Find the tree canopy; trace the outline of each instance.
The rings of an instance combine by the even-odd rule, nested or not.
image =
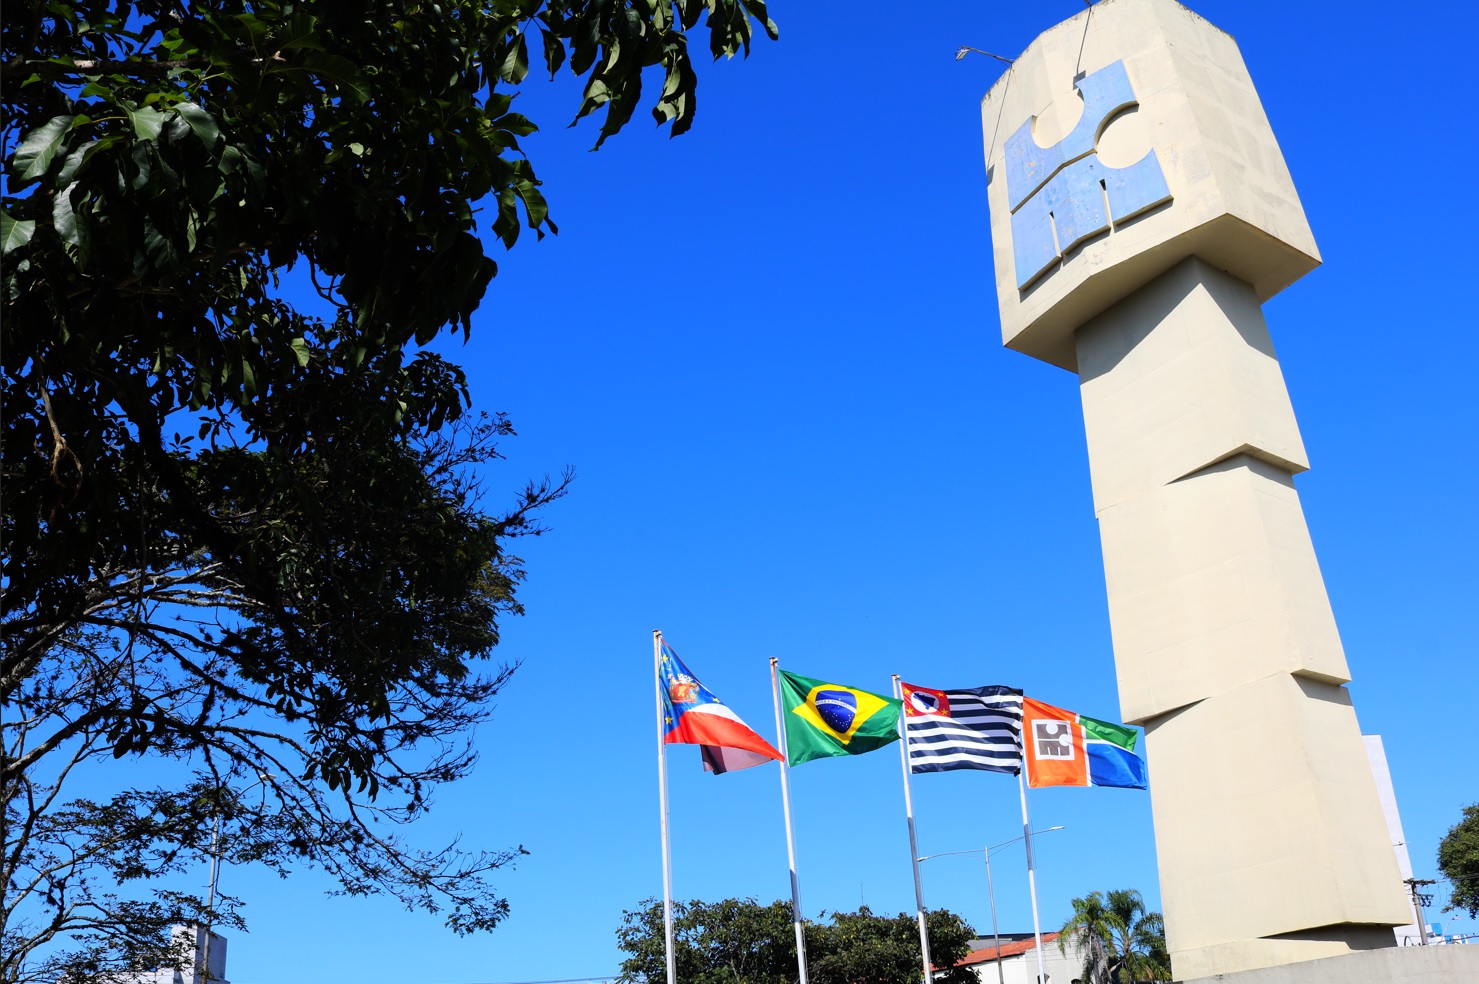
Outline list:
[[[1465,911],[1471,917],[1479,917],[1479,803],[1464,806],[1461,820],[1452,827],[1440,842],[1437,854],[1437,865],[1440,872],[1452,885],[1449,900],[1443,911]]]
[[[788,984],[799,979],[791,903],[781,900],[763,906],[754,900],[727,899],[716,903],[674,902],[676,978],[695,984]],[[913,915],[881,916],[864,906],[854,913],[822,913],[822,920],[804,922],[809,979],[817,984],[917,984],[922,975],[918,925]],[[662,901],[650,899],[639,908],[626,911],[617,934],[619,948],[625,953],[620,980],[629,984],[665,980],[666,962]],[[973,970],[954,965],[968,954],[975,931],[957,915],[941,909],[927,914],[932,963],[942,969],[932,979],[945,984],[978,984]]]
[[[713,58],[749,51],[754,20],[776,37],[762,0],[676,0],[630,5],[591,0],[397,0],[371,5],[251,0],[40,0],[8,10],[0,31],[4,161],[0,343],[4,388],[0,699],[5,815],[2,981],[100,973],[157,956],[171,921],[234,922],[234,899],[212,907],[168,880],[207,852],[275,867],[321,866],[349,893],[389,891],[408,905],[443,911],[456,931],[492,928],[508,908],[482,877],[518,852],[412,851],[390,831],[422,814],[433,786],[465,776],[475,760],[468,738],[512,668],[484,669],[525,573],[510,540],[542,531],[536,514],[565,491],[568,477],[532,482],[502,510],[488,506],[482,482],[512,424],[498,414],[473,414],[462,368],[419,347],[451,329],[466,334],[498,268],[484,246],[557,231],[520,141],[536,130],[508,92],[537,64],[584,79],[575,120],[604,109],[596,145],[620,130],[643,103],[677,135],[694,121],[697,83],[688,37],[702,19]],[[171,766],[155,784],[78,798],[65,782],[91,762],[147,754]],[[140,898],[127,886],[163,878]],[[644,72],[662,77],[643,99]]]
[[[1071,944],[1083,954],[1083,979],[1086,984],[1125,984],[1171,980],[1171,969],[1164,936],[1164,926],[1161,914],[1147,910],[1140,892],[1132,888],[1102,892],[1095,891],[1085,897],[1072,899],[1073,914],[1065,923],[1058,938],[1059,951],[1066,954]]]

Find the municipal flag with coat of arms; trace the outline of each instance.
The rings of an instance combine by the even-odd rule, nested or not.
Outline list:
[[[659,683],[664,715],[663,744],[682,743],[700,745],[704,769],[717,774],[744,769],[782,758],[781,754],[757,733],[748,727],[738,715],[710,692],[691,674],[673,649],[663,640],[659,670]]]
[[[852,687],[781,671],[779,678],[789,765],[796,765],[819,758],[860,754],[883,747],[897,740],[901,701]]]
[[[1022,732],[1028,785],[1032,787],[1057,786],[1099,786],[1147,789],[1148,785],[1146,763],[1136,752],[1138,733],[1134,728],[1095,719],[1024,697],[1022,703]]]

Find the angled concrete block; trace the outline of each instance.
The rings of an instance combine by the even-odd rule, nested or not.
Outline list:
[[[1309,467],[1280,367],[1257,299],[1248,285],[1196,258],[1185,260],[1077,330],[1075,341],[1097,512],[1240,453],[1262,458],[1293,474]]]
[[[1396,862],[1387,838],[1376,789],[1348,693],[1341,686],[1274,673],[1157,719],[1146,728],[1154,784],[1174,786],[1175,795],[1153,798],[1167,937],[1179,978],[1257,966],[1211,968],[1210,950],[1267,938],[1284,950],[1292,940],[1308,960],[1360,947],[1366,929],[1336,928],[1397,925],[1407,919]],[[1382,929],[1379,945],[1391,945],[1391,929]]]
[[[1142,724],[1186,705],[1280,672],[1333,683],[1349,681],[1348,667],[1291,477],[1259,459],[1239,455],[1201,473],[1108,509],[1099,515],[1106,581],[1123,720]]]

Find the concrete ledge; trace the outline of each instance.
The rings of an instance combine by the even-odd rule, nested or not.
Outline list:
[[[1479,945],[1437,945],[1433,946],[1392,947],[1348,953],[1344,955],[1188,980],[1182,984],[1353,984],[1470,984],[1479,980]]]

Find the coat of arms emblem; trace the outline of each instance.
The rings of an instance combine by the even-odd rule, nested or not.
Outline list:
[[[691,703],[697,700],[699,685],[693,678],[679,675],[669,686],[669,699],[676,704],[682,704]]]

